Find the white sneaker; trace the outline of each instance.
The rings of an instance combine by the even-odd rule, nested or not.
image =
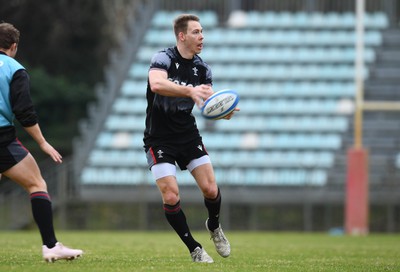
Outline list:
[[[62,243],[58,242],[57,242],[55,246],[55,247],[49,249],[46,245],[42,246],[43,257],[45,261],[49,262],[53,262],[62,259],[68,260],[72,260],[77,258],[81,256],[83,253],[83,251],[78,249],[71,249],[67,247],[65,247]]]
[[[230,254],[231,249],[230,248],[230,244],[223,232],[220,224],[217,229],[213,230],[215,231],[210,231],[208,227],[208,219],[207,219],[205,224],[208,231],[210,232],[211,238],[213,240],[216,250],[219,254],[221,256],[225,258],[229,256]]]
[[[207,263],[211,263],[215,262],[213,260],[207,253],[203,248],[197,247],[196,247],[192,253],[191,251],[191,255],[193,262]]]

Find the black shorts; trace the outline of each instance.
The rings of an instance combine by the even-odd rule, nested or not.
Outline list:
[[[169,144],[154,146],[150,147],[146,153],[147,161],[150,170],[153,165],[160,163],[170,163],[174,165],[178,164],[181,170],[187,170],[186,166],[193,160],[201,157],[208,154],[203,143],[201,139],[200,139],[181,145],[167,145]]]
[[[9,169],[18,163],[27,156],[29,152],[22,144],[18,139],[16,139],[6,146],[0,146],[0,173],[2,173],[7,170]]]

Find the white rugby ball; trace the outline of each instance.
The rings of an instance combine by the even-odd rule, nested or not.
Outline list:
[[[219,119],[223,118],[232,112],[236,107],[240,99],[239,94],[235,90],[229,89],[225,89],[215,93],[207,99],[204,103],[203,107],[201,108],[201,112],[202,116],[208,119]]]

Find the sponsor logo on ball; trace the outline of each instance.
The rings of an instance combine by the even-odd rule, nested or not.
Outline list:
[[[220,101],[212,106],[206,109],[206,112],[208,115],[211,114],[211,113],[219,110],[219,112],[222,112],[224,110],[224,106],[229,103],[233,100],[234,100],[234,97],[231,95],[228,96],[224,98]]]

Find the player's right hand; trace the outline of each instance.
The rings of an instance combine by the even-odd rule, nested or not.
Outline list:
[[[208,85],[203,84],[195,87],[193,89],[191,98],[199,108],[203,106],[205,100],[209,97],[214,93],[212,87]]]

